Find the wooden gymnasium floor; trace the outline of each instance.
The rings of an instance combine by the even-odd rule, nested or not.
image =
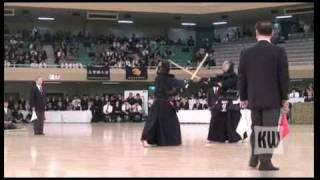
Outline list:
[[[4,177],[58,177],[128,177],[241,177],[280,177],[287,176],[294,177],[298,176],[310,177],[314,176],[314,133],[313,125],[290,125],[291,132],[284,142],[284,155],[274,155],[273,162],[280,167],[280,171],[274,172],[262,172],[248,167],[249,149],[249,143],[225,144],[206,144],[206,138],[208,131],[208,124],[181,124],[183,145],[175,147],[167,147],[145,148],[140,145],[140,139],[143,123],[97,123],[95,124],[45,124],[45,136],[34,136],[30,125],[26,126],[24,130],[15,130],[4,132]]]

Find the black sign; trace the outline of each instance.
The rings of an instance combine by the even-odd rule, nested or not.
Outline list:
[[[110,80],[110,70],[108,66],[87,66],[87,79],[90,80]]]
[[[148,77],[147,68],[145,67],[126,67],[126,79],[129,80],[146,80]]]

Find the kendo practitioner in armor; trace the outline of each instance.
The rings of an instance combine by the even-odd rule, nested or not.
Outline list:
[[[225,61],[222,66],[223,73],[214,77],[201,79],[201,85],[207,87],[208,93],[208,105],[211,111],[211,117],[209,129],[208,138],[207,138],[209,142],[223,142],[227,141],[231,143],[239,141],[242,138],[237,134],[236,129],[241,116],[239,103],[236,103],[238,99],[237,86],[237,76],[234,71],[234,67],[233,62]]]
[[[159,64],[157,68],[157,75],[155,79],[155,98],[150,110],[147,120],[146,120],[142,134],[141,140],[144,147],[153,146],[164,146],[181,145],[181,137],[180,124],[174,107],[173,102],[170,101],[170,97],[175,95],[176,89],[186,87],[188,81],[177,80],[173,74],[169,74],[170,69],[170,65],[168,61],[163,60]]]

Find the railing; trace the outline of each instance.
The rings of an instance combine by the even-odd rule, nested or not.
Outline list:
[[[39,68],[51,68],[68,69],[86,69],[88,65],[82,65],[82,67],[61,67],[60,65],[54,64],[46,64],[46,67],[32,67],[31,64],[11,64],[9,65],[4,65],[4,68],[36,68],[34,69]],[[110,69],[125,69],[125,67],[111,66],[110,65]],[[148,69],[156,69],[156,66],[148,66]],[[173,67],[170,68],[173,69],[177,69],[179,68]],[[194,68],[196,68],[195,66]]]
[[[32,68],[36,69],[45,68],[50,68],[69,69],[86,69],[87,67],[87,65],[82,65],[82,68],[73,68],[60,67],[60,65],[52,64],[47,64],[46,67],[31,67],[30,64],[11,64],[10,66],[6,66],[5,64],[4,68]],[[314,65],[314,61],[301,61],[299,62],[289,62],[289,66],[293,66],[310,65]],[[221,68],[222,62],[220,64],[218,61],[217,66],[213,66],[209,68],[207,67],[203,67],[203,69],[217,69]],[[196,66],[190,66],[182,65],[182,67],[183,67],[190,70],[194,70],[198,67]],[[110,69],[125,69],[125,67],[111,66],[110,65]],[[148,66],[147,68],[150,70],[155,69],[156,69],[156,66]],[[239,64],[239,62],[238,61],[234,62],[235,68],[237,68]],[[173,70],[180,69],[172,65],[171,69]]]

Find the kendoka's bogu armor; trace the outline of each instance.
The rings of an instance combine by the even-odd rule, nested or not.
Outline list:
[[[169,74],[170,67],[168,61],[162,61],[159,65],[157,69],[157,76],[155,79],[155,98],[149,113],[148,118],[145,124],[142,135],[141,140],[143,141],[147,141],[148,144],[163,146],[168,145],[181,145],[181,139],[180,124],[176,112],[174,108],[170,103],[169,99],[175,92],[176,88],[182,88],[186,85],[185,81],[175,79],[174,75]]]
[[[237,102],[238,97],[237,88],[237,76],[233,70],[233,65],[231,62],[230,65],[229,70],[220,75],[206,79],[203,79],[202,82],[207,85],[208,93],[208,104],[210,108],[211,112],[211,119],[209,128],[208,139],[209,141],[213,141],[224,142],[227,140],[230,142],[238,142],[241,138],[235,131],[241,116],[239,102]]]

